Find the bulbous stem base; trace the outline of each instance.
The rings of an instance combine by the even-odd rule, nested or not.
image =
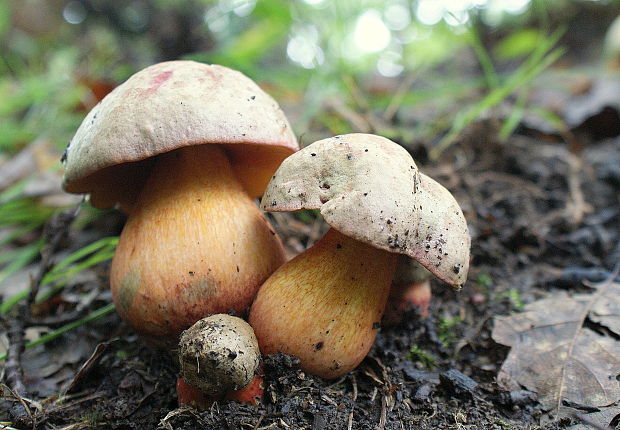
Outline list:
[[[206,315],[234,311],[239,315],[244,315],[262,282],[285,261],[283,247],[261,212],[236,179],[225,153],[216,145],[206,144],[182,149],[158,156],[148,179],[131,212],[121,235],[111,268],[111,288],[118,312],[137,332],[157,343],[175,344],[181,331]]]

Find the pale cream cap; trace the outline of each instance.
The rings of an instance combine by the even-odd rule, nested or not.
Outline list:
[[[259,197],[273,172],[284,158],[298,149],[298,144],[288,121],[276,102],[251,80],[241,73],[222,66],[204,64],[191,61],[172,61],[153,65],[135,74],[115,89],[90,111],[67,148],[63,186],[66,191],[74,193],[91,193],[92,200],[103,206],[129,200],[124,194],[135,192],[144,181],[150,167],[149,158],[178,148],[209,143],[224,144],[233,166],[243,184],[251,195]]]
[[[292,211],[304,209],[319,209],[328,224],[343,234],[381,249],[410,256],[440,279],[458,288],[465,282],[469,266],[470,240],[466,221],[458,204],[449,191],[429,177],[419,172],[410,154],[401,146],[383,137],[366,134],[348,134],[317,141],[287,158],[276,172],[265,191],[261,205],[267,211]]]

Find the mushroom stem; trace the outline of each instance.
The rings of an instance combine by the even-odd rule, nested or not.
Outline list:
[[[179,333],[205,315],[233,310],[240,315],[245,313],[262,282],[286,260],[281,243],[258,208],[235,177],[226,154],[216,145],[201,145],[181,149],[160,155],[155,161],[152,171],[129,215],[113,259],[111,271],[111,288],[118,313],[140,333],[161,343],[176,343]]]
[[[281,352],[295,356],[300,359],[301,367],[306,372],[326,378],[335,378],[349,372],[361,362],[372,345],[379,328],[396,266],[396,255],[355,240],[331,229],[318,243],[280,268],[263,284],[251,309],[249,320],[255,331],[262,354],[270,354]]]
[[[395,325],[401,323],[406,312],[411,310],[417,307],[419,318],[424,319],[428,317],[429,308],[432,296],[429,278],[422,281],[403,284],[393,283],[390,294],[382,322],[383,325]]]

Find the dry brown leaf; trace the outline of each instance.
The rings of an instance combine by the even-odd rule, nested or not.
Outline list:
[[[546,410],[554,409],[559,413],[563,405],[598,407],[607,406],[620,400],[620,383],[617,378],[620,373],[620,342],[615,338],[593,330],[585,324],[588,319],[603,326],[617,334],[620,320],[620,284],[608,283],[599,286],[592,294],[570,296],[562,292],[526,306],[524,312],[510,316],[496,318],[493,337],[496,342],[513,347],[498,374],[498,381],[503,387],[512,390],[524,387],[537,393],[539,401]]]
[[[581,415],[585,418],[584,423],[577,424],[572,426],[567,429],[569,430],[591,430],[595,427],[587,423],[593,423],[599,426],[604,429],[610,428],[611,423],[616,417],[620,415],[620,405],[616,405],[605,408],[603,408],[599,411]]]
[[[620,283],[610,284],[601,300],[596,301],[593,305],[589,317],[591,320],[606,327],[616,334],[620,336]]]

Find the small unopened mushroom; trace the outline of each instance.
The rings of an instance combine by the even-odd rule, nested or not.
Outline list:
[[[113,297],[118,313],[138,332],[156,343],[175,344],[181,331],[205,315],[233,310],[240,315],[245,313],[261,284],[285,259],[282,244],[252,199],[261,195],[269,179],[282,160],[297,149],[297,143],[286,118],[274,100],[243,74],[224,67],[187,61],[173,61],[154,65],[137,73],[111,92],[87,115],[66,150],[64,187],[68,192],[89,193],[92,205],[103,208],[118,204],[128,215],[112,264],[110,280]]]
[[[304,209],[319,209],[327,223],[332,227],[318,243],[281,267],[262,285],[250,312],[249,321],[255,331],[263,355],[281,352],[299,357],[301,368],[309,373],[327,378],[338,377],[356,367],[370,349],[380,325],[396,266],[398,253],[414,259],[440,279],[459,289],[465,281],[468,269],[470,240],[465,219],[457,203],[448,191],[432,179],[420,173],[408,152],[397,144],[379,136],[363,134],[351,134],[326,139],[310,145],[285,160],[275,174],[267,188],[261,204],[266,211],[292,211]]]
[[[221,394],[246,387],[253,381],[260,362],[260,353],[256,337],[251,326],[240,318],[226,314],[215,314],[200,320],[182,333],[179,343],[179,359],[182,375],[187,384],[207,394]]]

